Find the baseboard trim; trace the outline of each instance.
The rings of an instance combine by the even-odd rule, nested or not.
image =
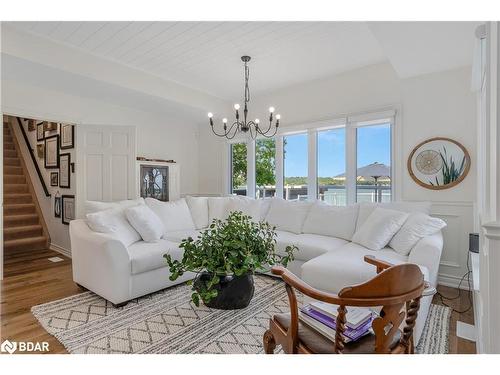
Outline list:
[[[51,243],[49,247],[51,251],[52,250],[55,251],[69,258],[71,258],[71,251],[62,247],[59,246]]]
[[[440,285],[457,288],[459,287],[460,280],[462,279],[462,276],[458,277],[458,276],[451,275],[439,274],[438,277],[438,285]],[[460,287],[460,289],[467,290],[468,290],[468,286],[467,279],[465,278]],[[470,276],[471,282],[471,291],[473,290],[472,281],[472,275]]]

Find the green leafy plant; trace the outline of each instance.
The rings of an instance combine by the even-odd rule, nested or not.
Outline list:
[[[464,170],[465,166],[466,157],[464,155],[459,166],[456,165],[454,159],[453,161],[453,156],[450,155],[448,161],[448,157],[446,147],[443,146],[444,154],[443,152],[439,152],[442,162],[442,167],[441,169],[443,182],[441,184],[445,185],[449,184],[458,179],[462,174]],[[429,183],[434,186],[441,186],[437,176],[435,176],[435,183],[430,179]]]
[[[280,255],[276,253],[276,236],[275,228],[266,222],[254,222],[240,211],[231,212],[227,220],[214,219],[209,228],[201,233],[196,240],[191,237],[182,240],[179,247],[185,250],[181,261],[173,260],[169,253],[164,255],[171,272],[170,280],[174,281],[186,272],[192,272],[197,273],[206,272],[211,275],[211,280],[196,289],[194,284],[190,282],[193,287],[192,299],[197,307],[201,298],[206,303],[217,296],[218,292],[215,288],[219,283],[220,277],[231,275],[240,276],[253,273],[258,270],[265,271],[266,267],[278,264],[287,265],[289,261],[293,260],[293,252],[297,250],[297,246],[286,246],[286,255]]]

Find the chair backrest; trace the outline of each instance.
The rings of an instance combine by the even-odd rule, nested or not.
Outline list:
[[[374,319],[372,326],[376,336],[374,349],[376,353],[388,354],[392,352],[413,352],[412,335],[424,286],[424,281],[422,273],[416,264],[403,264],[393,266],[384,270],[367,282],[354,286],[343,288],[338,295],[340,301],[338,310],[335,346],[336,352],[341,353],[344,348],[344,340],[343,333],[345,329],[346,317],[346,306],[382,306],[379,316]],[[403,333],[398,344],[393,346],[395,335],[404,319]],[[406,306],[406,314],[403,310]]]

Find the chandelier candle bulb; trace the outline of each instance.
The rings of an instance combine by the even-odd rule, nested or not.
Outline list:
[[[235,104],[234,107],[234,108],[237,112],[240,108],[240,105],[239,104]]]
[[[272,113],[275,111],[275,108],[271,106],[269,109],[269,112]]]

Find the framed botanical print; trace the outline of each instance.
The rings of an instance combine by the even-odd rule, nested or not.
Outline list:
[[[59,159],[59,187],[64,188],[70,188],[70,176],[71,154],[69,153],[61,153]]]
[[[44,122],[41,122],[36,125],[37,142],[38,141],[43,141],[45,137],[45,135]]]
[[[75,196],[73,195],[62,195],[61,207],[62,221],[63,224],[68,225],[70,221],[75,219]]]
[[[74,125],[66,124],[62,124],[62,122],[59,126],[60,142],[60,149],[69,149],[74,148]]]
[[[59,135],[55,135],[44,138],[44,165],[46,169],[52,169],[59,168]]]
[[[58,176],[59,176],[58,172],[51,172],[50,175],[50,185],[53,186],[58,186]]]

